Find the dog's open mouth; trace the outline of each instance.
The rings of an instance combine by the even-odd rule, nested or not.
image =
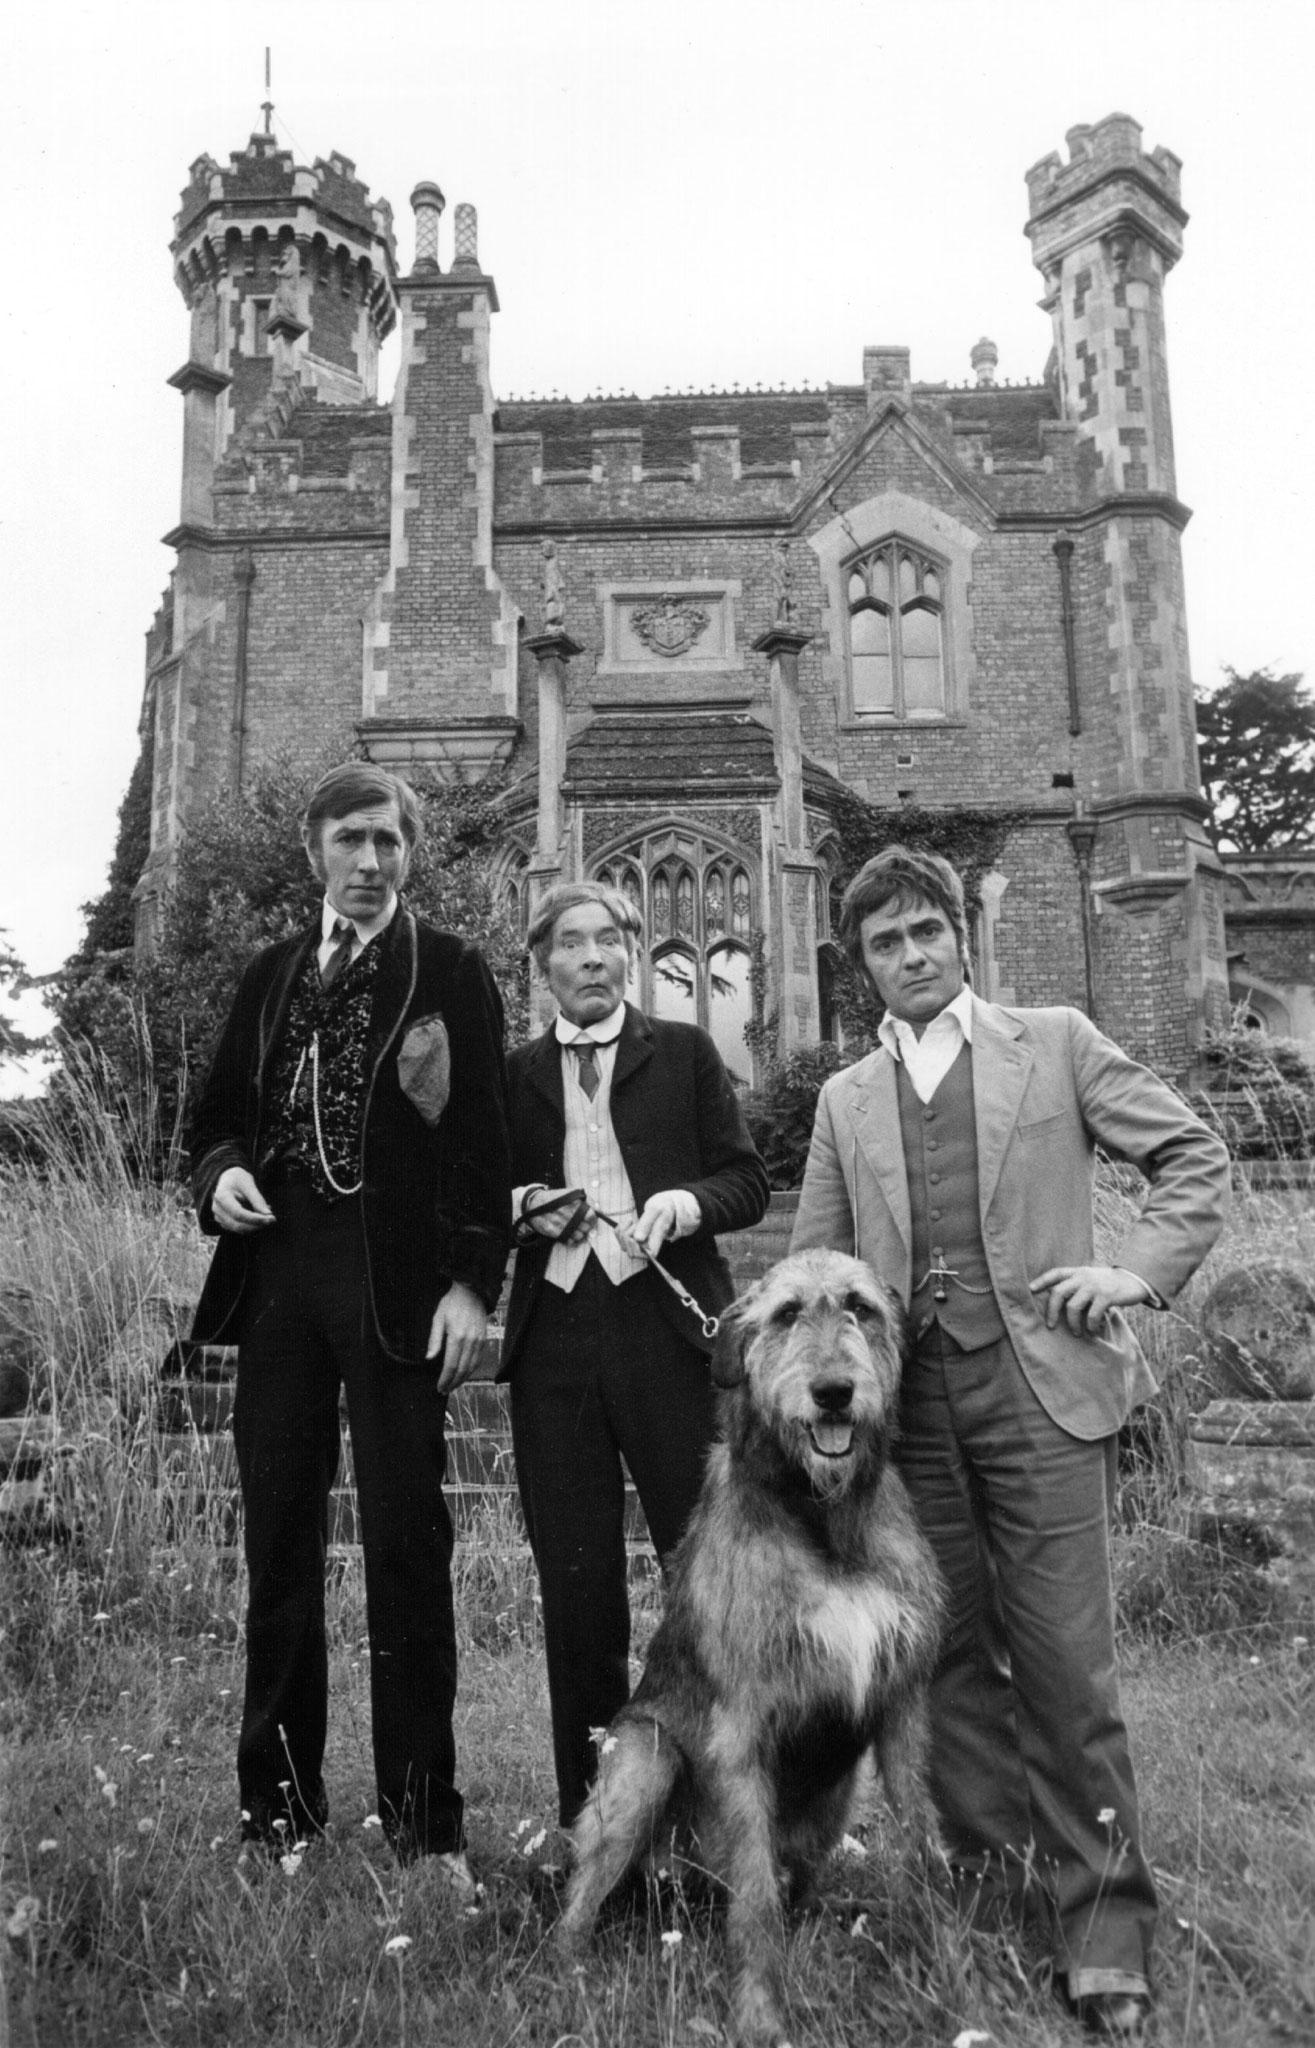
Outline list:
[[[836,1459],[847,1457],[853,1446],[854,1426],[851,1420],[828,1419],[815,1421],[806,1425],[808,1437],[814,1451],[823,1458]]]

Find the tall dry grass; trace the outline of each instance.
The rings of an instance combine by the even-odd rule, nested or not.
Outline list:
[[[456,1730],[473,1857],[487,1894],[475,1915],[453,1915],[425,1869],[398,1870],[373,1825],[365,1603],[358,1558],[335,1556],[328,1591],[333,1706],[327,1767],[335,1813],[327,1840],[289,1870],[238,1868],[233,1760],[243,1667],[241,1582],[226,1494],[200,1436],[166,1465],[153,1424],[154,1369],[173,1332],[161,1304],[192,1296],[205,1256],[183,1203],[142,1174],[148,1135],[94,1074],[41,1170],[8,1169],[0,1180],[0,1285],[25,1287],[40,1345],[38,1399],[62,1430],[59,1536],[9,1550],[0,1595],[0,1900],[12,2048],[128,2048],[235,2042],[257,2048],[510,2048],[524,2044],[687,2048],[728,2039],[722,1941],[715,1916],[667,1883],[601,1933],[580,1973],[562,1972],[551,1944],[561,1847],[555,1835],[537,1591],[517,1515],[505,1494],[487,1504],[459,1542],[455,1574],[462,1671]],[[1309,1632],[1268,1599],[1221,1598],[1221,1564],[1190,1539],[1181,1422],[1209,1392],[1197,1321],[1209,1270],[1171,1315],[1143,1319],[1166,1398],[1152,1457],[1128,1463],[1118,1553],[1126,1613],[1126,1689],[1151,1844],[1167,1900],[1161,1944],[1160,2041],[1252,2048],[1315,2037],[1315,1856],[1309,1823],[1315,1781]],[[885,1854],[883,1809],[872,1797],[825,1882],[821,1910],[792,1927],[786,1963],[793,2039],[800,2048],[947,2043],[964,2033],[1011,2048],[1077,2043],[1038,1951],[971,1932],[934,1891],[902,1891]],[[1275,1254],[1309,1264],[1313,1223],[1301,1204],[1260,1194],[1242,1199],[1229,1242],[1212,1264]],[[1102,1183],[1102,1221],[1116,1235],[1136,1195],[1115,1176]],[[637,1651],[657,1615],[655,1585],[637,1599]]]

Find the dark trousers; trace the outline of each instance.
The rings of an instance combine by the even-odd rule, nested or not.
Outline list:
[[[1156,1911],[1154,1883],[1140,1847],[1137,1796],[1118,1690],[1108,1538],[1115,1469],[1115,1439],[1081,1442],[1058,1427],[1036,1401],[1007,1340],[965,1353],[934,1329],[921,1342],[904,1378],[899,1465],[949,1587],[950,1613],[932,1695],[932,1786],[952,1862],[987,1886],[1021,1893],[1028,1873],[1041,1881],[1052,1918],[1056,1960],[1073,1997],[1144,1988]]]
[[[670,1326],[659,1302],[660,1281],[647,1270],[615,1288],[592,1256],[570,1295],[544,1282],[511,1379],[511,1420],[518,1484],[541,1587],[554,1754],[561,1822],[569,1827],[584,1804],[598,1761],[591,1731],[603,1730],[628,1699],[630,1626],[624,1522],[624,1458],[640,1500],[654,1546],[664,1564],[683,1531],[699,1493],[706,1454],[715,1430],[709,1360]]]
[[[322,1775],[327,1719],[325,1579],[329,1499],[340,1455],[339,1388],[346,1390],[366,1586],[373,1740],[379,1815],[401,1854],[458,1849],[462,1839],[462,1801],[454,1786],[455,1635],[450,1573],[454,1534],[443,1493],[445,1400],[436,1392],[436,1371],[393,1366],[381,1355],[370,1319],[359,1207],[354,1199],[327,1205],[303,1185],[280,1186],[270,1198],[278,1220],[255,1242],[239,1352],[234,1431],[244,1508],[249,1594],[245,1707],[237,1759],[245,1831],[265,1835],[279,1817],[301,1830],[321,1826],[327,1811]]]

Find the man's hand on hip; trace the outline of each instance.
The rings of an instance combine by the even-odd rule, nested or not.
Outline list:
[[[1054,1267],[1030,1282],[1032,1294],[1046,1297],[1042,1306],[1047,1328],[1054,1328],[1062,1312],[1072,1332],[1078,1336],[1100,1336],[1109,1310],[1143,1304],[1153,1298],[1153,1289],[1129,1269],[1100,1265]]]
[[[479,1363],[487,1325],[487,1313],[478,1296],[462,1283],[453,1282],[441,1299],[435,1312],[426,1353],[427,1359],[443,1359],[437,1384],[439,1393],[447,1393],[466,1381]]]
[[[213,1218],[221,1230],[239,1234],[251,1233],[275,1221],[274,1214],[264,1199],[251,1173],[243,1167],[229,1167],[219,1176],[211,1201]]]

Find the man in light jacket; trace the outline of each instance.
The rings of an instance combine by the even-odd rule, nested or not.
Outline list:
[[[866,864],[848,887],[840,940],[886,1006],[877,1050],[827,1082],[819,1101],[792,1249],[830,1245],[865,1257],[909,1310],[910,1348],[902,1395],[900,1466],[950,1589],[948,1628],[932,1695],[933,1787],[951,1860],[971,1896],[987,1907],[1046,1899],[1059,1980],[1090,2029],[1113,2039],[1139,2039],[1150,2007],[1149,1955],[1157,1902],[1140,1835],[1135,1783],[1118,1692],[1108,1540],[1119,1426],[1156,1386],[1122,1309],[1137,1304],[1166,1308],[1220,1234],[1229,1195],[1228,1153],[1166,1083],[1133,1061],[1073,1008],[1011,1009],[977,1000],[968,986],[964,899],[960,878],[940,857],[892,845]],[[1111,1266],[1095,1261],[1092,1167],[1096,1145],[1137,1164],[1151,1187]]]

